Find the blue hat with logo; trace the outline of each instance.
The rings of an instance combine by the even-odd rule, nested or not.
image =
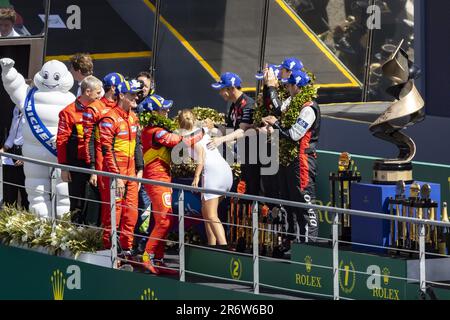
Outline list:
[[[126,81],[125,80],[124,76],[119,73],[117,73],[113,72],[106,75],[103,79],[103,85],[106,86],[115,86],[124,81]]]
[[[268,68],[272,70],[277,78],[280,79],[280,77],[281,65],[279,65],[269,64]],[[261,80],[263,79],[264,75],[263,73],[257,73],[255,76],[256,79]]]
[[[134,79],[132,80],[125,80],[121,82],[116,86],[115,90],[115,94],[119,96],[119,93],[125,94],[126,93],[138,93],[143,90],[142,89],[142,84],[136,80]]]
[[[286,58],[282,63],[281,67],[286,69],[290,71],[299,70],[303,69],[303,62],[298,59],[294,57],[288,57],[290,58]]]
[[[310,81],[310,77],[306,74],[308,73],[298,70],[294,70],[291,75],[288,79],[282,79],[281,81],[284,83],[294,84],[300,87],[306,86]]]
[[[220,78],[220,81],[212,84],[211,86],[215,89],[219,89],[231,87],[240,87],[241,85],[241,80],[239,76],[237,74],[229,72],[225,72],[227,73],[222,74]]]
[[[143,111],[153,111],[168,110],[172,107],[173,103],[173,101],[171,100],[167,100],[162,97],[158,95],[150,95],[140,104],[142,107]]]

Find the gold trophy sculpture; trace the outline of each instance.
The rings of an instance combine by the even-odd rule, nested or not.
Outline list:
[[[393,82],[393,86],[387,89],[387,92],[397,100],[368,127],[374,136],[394,144],[398,147],[399,151],[397,158],[391,159],[382,159],[376,160],[373,167],[374,171],[373,182],[376,184],[395,184],[399,179],[409,183],[413,182],[412,165],[411,161],[415,155],[416,151],[416,147],[414,141],[409,137],[400,131],[401,130],[425,119],[424,105],[424,101],[414,85],[414,79],[418,78],[420,71],[409,59],[405,51],[401,49],[403,43],[403,39],[396,49],[382,67],[383,75],[388,78]]]

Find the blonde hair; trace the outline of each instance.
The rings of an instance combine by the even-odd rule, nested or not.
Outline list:
[[[90,75],[92,76],[88,76],[81,81],[80,85],[81,89],[81,93],[83,94],[85,93],[87,89],[94,90],[98,88],[101,88],[103,84],[99,79],[94,76]]]
[[[15,24],[16,20],[16,13],[14,9],[10,8],[0,8],[0,20],[8,20]]]
[[[178,114],[177,119],[180,129],[188,130],[192,130],[194,128],[194,124],[196,120],[195,116],[190,109],[182,109]]]

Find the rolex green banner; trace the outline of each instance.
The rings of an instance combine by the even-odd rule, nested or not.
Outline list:
[[[88,300],[166,300],[230,300],[269,299],[265,296],[231,291],[198,284],[181,282],[175,278],[171,279],[135,272],[130,272],[92,265],[74,260],[59,257],[35,252],[30,250],[0,245],[0,300]]]

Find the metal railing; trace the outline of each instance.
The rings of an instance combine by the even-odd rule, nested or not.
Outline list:
[[[193,244],[185,243],[185,215],[184,208],[185,196],[184,191],[199,193],[210,193],[237,199],[252,201],[252,224],[251,228],[252,240],[252,254],[237,252],[233,253],[252,257],[253,273],[252,287],[255,294],[260,294],[260,286],[311,295],[329,297],[337,300],[342,298],[340,294],[339,275],[340,271],[346,271],[339,267],[339,243],[349,243],[364,246],[408,252],[418,252],[412,250],[350,242],[339,240],[339,215],[344,214],[356,216],[417,224],[419,232],[419,279],[411,279],[389,275],[390,278],[419,282],[420,290],[425,293],[427,289],[427,283],[435,283],[426,280],[426,254],[436,256],[449,257],[445,255],[426,253],[425,242],[425,226],[428,225],[443,228],[450,228],[450,223],[432,220],[428,220],[359,210],[346,209],[313,204],[309,204],[279,199],[248,195],[237,193],[194,187],[186,185],[133,177],[78,167],[42,161],[12,154],[0,152],[0,156],[3,156],[52,168],[89,174],[94,174],[110,178],[110,198],[111,222],[116,221],[116,179],[122,179],[141,183],[167,187],[180,190],[178,198],[178,221],[179,281],[186,281],[186,273],[194,274],[231,281],[246,283],[250,282],[241,280],[233,280],[187,270],[185,264],[185,246],[200,247]],[[321,238],[331,241],[332,251],[332,266],[314,265],[321,268],[331,269],[333,274],[333,291],[332,295],[308,292],[279,287],[262,283],[260,277],[259,232],[276,232],[273,230],[269,230],[259,227],[258,203],[268,203],[298,208],[324,210],[332,213],[333,217],[331,231],[331,239]],[[58,220],[56,213],[56,192],[55,183],[51,183],[51,190],[41,192],[49,194],[52,202],[50,218],[54,221]],[[117,268],[119,260],[117,249],[117,241],[111,241],[111,268]],[[292,264],[305,265],[306,263],[271,257],[262,257],[266,260],[288,262]],[[117,239],[119,232],[115,223],[111,223],[111,239]],[[221,222],[225,225],[250,228],[250,226]],[[192,219],[212,223],[213,221],[192,217],[188,219]],[[229,251],[212,248],[206,249],[225,253]],[[133,234],[142,238],[155,239],[150,237]],[[287,232],[276,231],[286,235],[294,235]],[[157,240],[174,242],[173,240],[161,239]],[[88,199],[83,199],[87,201],[104,202]],[[155,214],[161,213],[151,210]],[[0,181],[5,184],[10,182]]]

